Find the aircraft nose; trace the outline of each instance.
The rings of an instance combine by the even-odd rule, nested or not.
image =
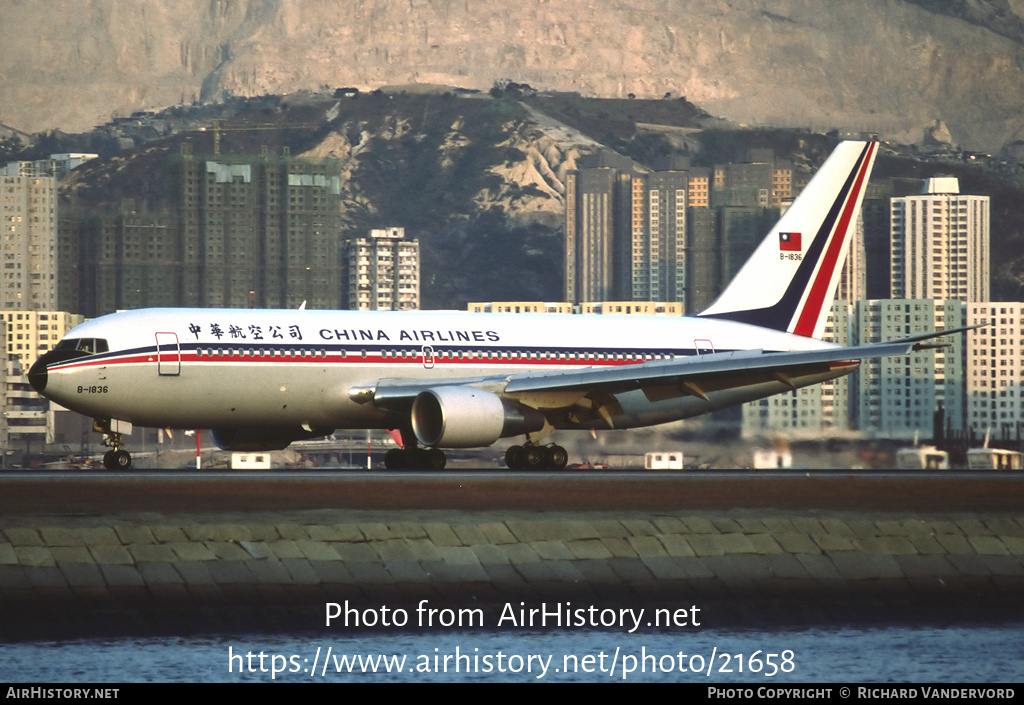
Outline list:
[[[47,365],[48,361],[47,358],[51,357],[51,353],[45,353],[43,356],[39,357],[31,367],[28,374],[29,383],[37,393],[42,394],[46,387],[48,379]]]

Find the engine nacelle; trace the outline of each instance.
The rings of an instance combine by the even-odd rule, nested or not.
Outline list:
[[[500,438],[537,431],[544,427],[545,418],[539,411],[502,398],[489,391],[460,386],[449,386],[429,389],[419,393],[412,406],[412,428],[420,444],[429,447],[456,448],[484,447],[492,444]]]
[[[282,450],[295,441],[322,437],[332,433],[333,429],[307,429],[300,426],[294,427],[223,428],[210,430],[215,444],[223,450],[246,452],[254,452],[278,450]]]
[[[421,391],[413,403],[413,430],[419,443],[430,448],[480,448],[494,443],[499,439],[539,430],[544,427],[545,417],[540,411],[501,398],[493,392],[466,386],[440,386]]]

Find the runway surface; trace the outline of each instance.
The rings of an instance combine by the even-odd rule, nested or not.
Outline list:
[[[906,513],[1019,511],[1024,504],[1024,474],[969,473],[848,473],[839,471],[771,474],[749,472],[693,473],[638,472],[632,473],[581,472],[573,473],[451,472],[429,474],[422,472],[217,473],[155,472],[125,474],[38,473],[0,475],[0,515],[126,512],[195,512],[337,508],[364,509],[545,510],[766,509],[895,512]]]

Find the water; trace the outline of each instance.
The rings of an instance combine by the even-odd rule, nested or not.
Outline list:
[[[0,680],[27,683],[232,682],[656,682],[773,684],[799,682],[836,683],[889,682],[944,683],[1024,683],[1024,621],[997,625],[867,627],[816,627],[796,630],[720,629],[634,634],[585,629],[516,632],[482,631],[341,634],[303,633],[97,639],[0,644]]]

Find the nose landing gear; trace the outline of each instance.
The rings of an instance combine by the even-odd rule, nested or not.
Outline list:
[[[130,468],[132,463],[131,455],[123,448],[122,432],[131,433],[131,425],[125,422],[107,419],[94,419],[93,430],[103,434],[104,438],[101,444],[112,449],[105,453],[103,458],[104,468],[112,470],[126,470]]]
[[[103,461],[105,468],[115,470],[125,470],[130,468],[132,460],[130,454],[122,449],[118,448],[105,452]]]

